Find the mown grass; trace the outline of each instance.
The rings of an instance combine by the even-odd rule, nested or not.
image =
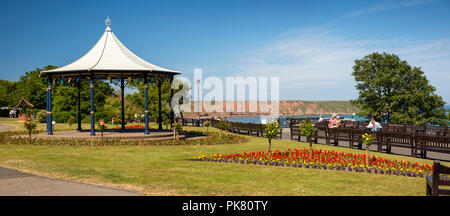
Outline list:
[[[286,167],[263,166],[244,164],[193,161],[187,160],[195,156],[228,153],[238,153],[254,151],[267,151],[268,144],[264,138],[248,137],[250,141],[246,143],[221,145],[171,146],[56,146],[0,145],[0,166],[11,168],[40,175],[84,182],[111,185],[137,190],[146,195],[257,195],[291,196],[306,195],[333,196],[337,195],[348,196],[389,196],[393,195],[408,196],[425,195],[425,179],[421,178],[387,175]],[[309,144],[285,140],[274,140],[272,148],[282,150],[290,148],[308,148]],[[385,154],[371,153],[390,159],[432,164],[433,161],[403,156]],[[314,145],[316,148],[364,154],[364,151],[321,145]],[[185,127],[190,130],[205,130],[205,128]]]

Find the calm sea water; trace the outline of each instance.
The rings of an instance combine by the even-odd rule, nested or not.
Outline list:
[[[231,117],[227,119],[232,122],[251,123],[260,123],[264,124],[268,123],[273,120],[277,120],[280,122],[280,126],[281,128],[285,128],[289,127],[289,116],[244,116],[240,117]],[[349,115],[339,115],[340,118],[349,119],[354,119],[357,121],[368,121],[368,119],[362,117]],[[317,115],[307,115],[307,118],[319,118],[319,116]],[[331,118],[331,115],[323,115],[324,119]],[[303,116],[295,116],[295,118],[303,118]]]

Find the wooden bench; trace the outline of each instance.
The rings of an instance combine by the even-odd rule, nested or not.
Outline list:
[[[290,118],[289,123],[290,128],[292,126],[297,126],[306,118]],[[314,122],[318,120],[320,118],[308,118],[308,120],[314,121]]]
[[[290,132],[291,140],[294,140],[300,141],[301,137],[301,130],[299,126],[295,126],[291,125],[290,128]],[[294,138],[294,137],[298,137],[295,139]]]
[[[254,130],[256,129],[255,124],[247,123],[234,123],[237,131],[239,132],[237,133],[242,133],[242,131],[244,131],[243,133],[248,135],[252,135]]]
[[[329,128],[329,139],[332,140],[333,140],[333,144],[336,146],[338,146],[339,141],[348,141],[350,145],[349,147],[353,146],[352,145],[352,132],[351,128],[339,127],[337,128]]]
[[[316,127],[315,134],[313,137],[314,138],[314,142],[317,144],[318,143],[318,139],[322,139],[327,140],[328,138],[328,136],[327,127]]]
[[[183,118],[182,121],[182,125],[192,124],[194,127],[195,123],[195,119],[193,118]]]
[[[362,135],[369,132],[359,128],[353,128],[351,129],[352,137],[351,143],[349,143],[349,147],[352,148],[362,149]],[[375,137],[374,140],[376,140]]]
[[[424,158],[426,158],[426,152],[428,151],[444,153],[450,154],[450,136],[441,136],[431,135],[419,134],[415,134],[415,144],[414,155],[416,156],[420,156]]]
[[[425,128],[425,134],[429,135],[444,136],[450,136],[448,128],[448,126],[434,126],[426,125]]]
[[[324,120],[321,122],[316,122],[314,126],[316,130],[315,131],[315,135],[313,137],[316,144],[318,143],[318,139],[325,139],[327,143],[328,137],[328,120]]]
[[[249,124],[250,134],[251,135],[255,135],[259,137],[264,136],[265,125],[261,124],[251,124],[250,126]]]
[[[247,123],[231,122],[230,123],[230,131],[236,133],[241,133],[253,136],[255,135],[261,137],[265,136],[264,135],[266,125],[262,124]],[[277,137],[279,137],[279,139],[282,139],[282,128],[280,128],[279,133]]]
[[[375,133],[374,141],[376,138],[377,142],[377,149],[378,153],[383,151],[382,147],[386,145],[386,147],[385,151],[388,153],[392,153],[391,152],[392,147],[407,148],[411,150],[411,155],[414,155],[415,149],[414,134],[409,133],[389,132],[383,131],[380,131]]]
[[[405,124],[388,124],[388,127],[384,128],[383,127],[383,131],[392,132],[401,133],[405,133],[406,131],[406,129]]]
[[[450,167],[445,166],[440,164],[440,161],[434,161],[433,167],[433,171],[432,176],[427,176],[426,179],[426,192],[427,196],[449,195],[450,195],[450,189],[440,189],[439,186],[450,186],[450,180],[441,178],[440,174],[450,174]]]

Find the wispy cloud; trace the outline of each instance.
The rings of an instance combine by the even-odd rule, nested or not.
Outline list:
[[[398,8],[412,7],[413,6],[427,4],[437,1],[435,0],[410,0],[406,1],[384,1],[372,6],[371,7],[352,12],[344,16],[345,17],[353,17],[361,15],[373,13],[390,10]]]
[[[259,50],[253,51],[244,56],[237,70],[249,76],[280,76],[280,93],[281,99],[303,99],[307,100],[340,99],[351,99],[356,97],[357,93],[354,87],[355,83],[351,74],[355,59],[359,59],[373,52],[384,52],[397,54],[402,60],[407,60],[410,65],[422,67],[430,81],[438,90],[438,94],[444,97],[445,101],[450,101],[449,89],[450,75],[447,70],[450,66],[450,38],[431,40],[419,40],[412,38],[396,38],[381,40],[368,38],[363,40],[357,40],[345,35],[339,35],[325,29],[317,28],[313,29],[304,29],[270,42]]]

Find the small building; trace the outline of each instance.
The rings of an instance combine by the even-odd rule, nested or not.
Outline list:
[[[14,105],[14,110],[18,111],[19,112],[15,115],[17,116],[18,114],[19,120],[25,120],[28,116],[29,118],[28,113],[32,113],[28,110],[31,108],[31,109],[34,108],[34,105],[32,104],[27,100],[23,97],[22,97],[19,103],[15,106]]]

